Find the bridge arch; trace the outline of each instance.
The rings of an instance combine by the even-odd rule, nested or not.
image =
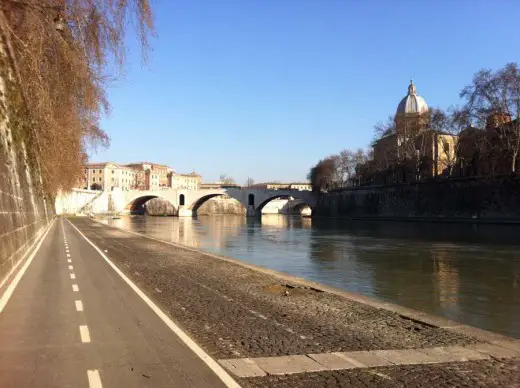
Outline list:
[[[261,215],[264,207],[270,202],[277,199],[297,200],[302,202],[295,205],[292,209],[296,210],[297,208],[301,215],[301,211],[305,208],[309,208],[305,213],[309,215],[312,213],[312,204],[307,202],[306,198],[299,197],[296,193],[282,193],[278,194],[274,194],[263,200],[259,205],[255,207],[257,215]]]
[[[302,201],[291,208],[289,209],[291,214],[298,214],[306,216],[312,214],[312,207],[308,204],[306,202]]]
[[[205,195],[195,200],[192,204],[188,206],[188,209],[193,210],[191,211],[196,212],[204,203],[213,198],[225,195],[222,193],[213,193],[211,194]]]
[[[196,199],[189,207],[188,205],[188,209],[192,210],[192,215],[197,215],[197,213],[198,209],[208,201],[214,198],[219,197],[225,198],[237,203],[241,205],[240,206],[243,210],[245,215],[246,209],[246,207],[244,203],[238,199],[227,195],[226,193],[210,193],[212,194],[208,194]],[[232,214],[236,214],[234,213],[229,213]]]
[[[146,211],[145,204],[149,201],[153,199],[158,198],[171,204],[173,207],[175,213],[177,212],[177,208],[170,201],[165,198],[161,197],[157,195],[149,194],[145,194],[147,195],[138,196],[134,198],[125,206],[125,210],[133,214],[145,214]]]

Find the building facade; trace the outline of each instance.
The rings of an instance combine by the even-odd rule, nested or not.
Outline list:
[[[171,170],[168,166],[164,165],[147,162],[141,162],[139,163],[135,163],[127,164],[126,167],[131,168],[136,173],[136,180],[135,187],[139,190],[153,190],[163,188],[167,188],[169,179],[168,178],[169,171]]]
[[[201,184],[201,176],[195,172],[187,174],[178,174],[171,168],[165,165],[147,162],[133,163],[122,165],[111,162],[85,164],[84,173],[77,186],[84,189],[107,190],[112,190],[117,187],[123,190],[155,190],[172,188],[175,189],[198,190]]]
[[[178,174],[173,171],[171,171],[168,176],[168,185],[170,188],[177,189],[194,190],[198,190],[201,184],[201,176],[194,172],[187,174]]]
[[[89,164],[85,166],[83,178],[79,186],[86,189],[103,190],[112,190],[115,188],[119,188],[123,190],[135,189],[135,171],[125,166],[110,162],[106,162],[100,163]]]

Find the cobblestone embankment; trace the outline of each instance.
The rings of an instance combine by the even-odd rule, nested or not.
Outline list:
[[[346,293],[266,270],[260,270],[222,258],[108,227],[88,219],[75,218],[70,220],[123,271],[202,346],[216,360],[232,360],[223,363],[244,387],[275,387],[420,386],[487,386],[520,386],[520,341],[476,329],[393,305]],[[297,355],[301,358],[280,357]],[[436,348],[434,355],[427,351]]]

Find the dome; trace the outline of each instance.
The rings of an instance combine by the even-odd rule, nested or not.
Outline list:
[[[415,85],[411,79],[408,89],[408,95],[402,99],[398,106],[396,114],[419,114],[424,113],[428,111],[428,106],[425,100],[421,96],[417,95]]]

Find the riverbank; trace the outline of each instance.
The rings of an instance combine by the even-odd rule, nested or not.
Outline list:
[[[218,360],[234,374],[243,386],[341,386],[345,384],[399,386],[440,373],[444,384],[450,386],[472,381],[476,375],[484,385],[508,385],[520,381],[519,362],[511,357],[520,355],[520,342],[509,338],[387,303],[381,302],[236,261],[106,226],[84,218],[72,218],[72,222],[96,245],[107,252],[108,256],[166,312],[183,327],[214,358]],[[440,348],[435,355],[426,349]]]
[[[405,183],[398,183],[381,186],[364,186],[337,190],[321,195],[313,211],[313,215],[327,217],[341,217],[350,219],[404,221],[423,222],[505,223],[520,224],[520,175],[514,174],[501,176],[436,179],[424,181]]]

